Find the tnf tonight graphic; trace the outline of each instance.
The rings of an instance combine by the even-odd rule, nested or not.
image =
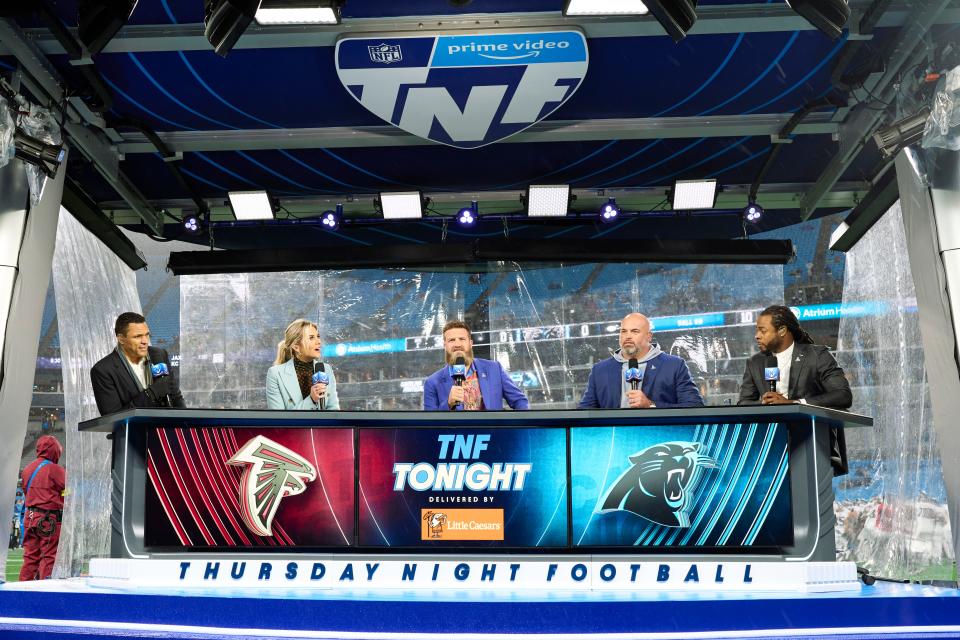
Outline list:
[[[555,547],[567,545],[566,441],[564,429],[478,429],[361,430],[359,447],[360,485],[360,545],[388,547],[457,546]]]
[[[353,433],[351,429],[161,428],[148,431],[144,542],[149,547],[323,547],[352,545],[354,534],[354,514]]]
[[[789,466],[786,428],[780,424],[755,423],[652,427],[609,427],[575,428],[571,430],[571,481],[574,546],[709,547],[778,547],[792,544],[793,538],[788,474]]]

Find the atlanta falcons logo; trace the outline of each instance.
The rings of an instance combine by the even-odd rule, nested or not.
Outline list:
[[[228,464],[245,467],[240,487],[241,516],[252,532],[260,536],[272,536],[272,523],[281,501],[285,497],[302,493],[306,490],[306,483],[316,479],[317,473],[312,464],[296,453],[259,434],[250,440],[228,460]]]

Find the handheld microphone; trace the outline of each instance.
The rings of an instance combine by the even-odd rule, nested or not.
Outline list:
[[[311,385],[320,384],[329,384],[330,379],[329,374],[325,372],[325,368],[322,362],[315,361],[313,364],[314,372],[311,378]],[[325,395],[324,397],[320,397],[318,402],[320,410],[324,410],[325,406]]]
[[[151,365],[151,376],[153,380],[169,376],[169,370],[166,364],[163,362]],[[165,394],[161,400],[162,406],[170,406],[169,394]]]
[[[628,367],[625,373],[625,379],[630,386],[631,390],[637,390],[643,382],[643,372],[639,369],[638,360],[635,358],[631,358],[628,363]]]
[[[465,380],[467,369],[464,357],[460,356],[455,359],[454,364],[449,369],[450,375],[457,387],[462,386]],[[462,402],[457,402],[454,408],[462,406]]]
[[[776,392],[777,383],[780,381],[780,372],[776,357],[772,355],[766,356],[764,372],[764,379],[767,383],[768,391]]]

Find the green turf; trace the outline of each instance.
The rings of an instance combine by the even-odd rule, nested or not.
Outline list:
[[[5,576],[5,581],[9,582],[18,581],[20,569],[23,563],[23,549],[10,549],[8,551]]]
[[[956,562],[948,561],[938,565],[932,565],[925,568],[915,575],[909,577],[914,580],[957,580],[957,567]]]

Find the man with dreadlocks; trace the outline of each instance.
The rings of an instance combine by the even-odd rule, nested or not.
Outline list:
[[[802,329],[794,313],[786,306],[773,305],[763,310],[757,320],[755,339],[761,351],[747,361],[739,398],[739,405],[803,403],[838,409],[848,409],[852,404],[852,394],[846,377],[827,347],[815,344],[809,334]],[[842,430],[831,429],[831,458],[836,476],[847,472],[845,441]],[[774,366],[779,367],[779,379],[774,390],[768,390],[768,383],[764,377],[764,368]],[[776,364],[771,361],[775,356]]]

